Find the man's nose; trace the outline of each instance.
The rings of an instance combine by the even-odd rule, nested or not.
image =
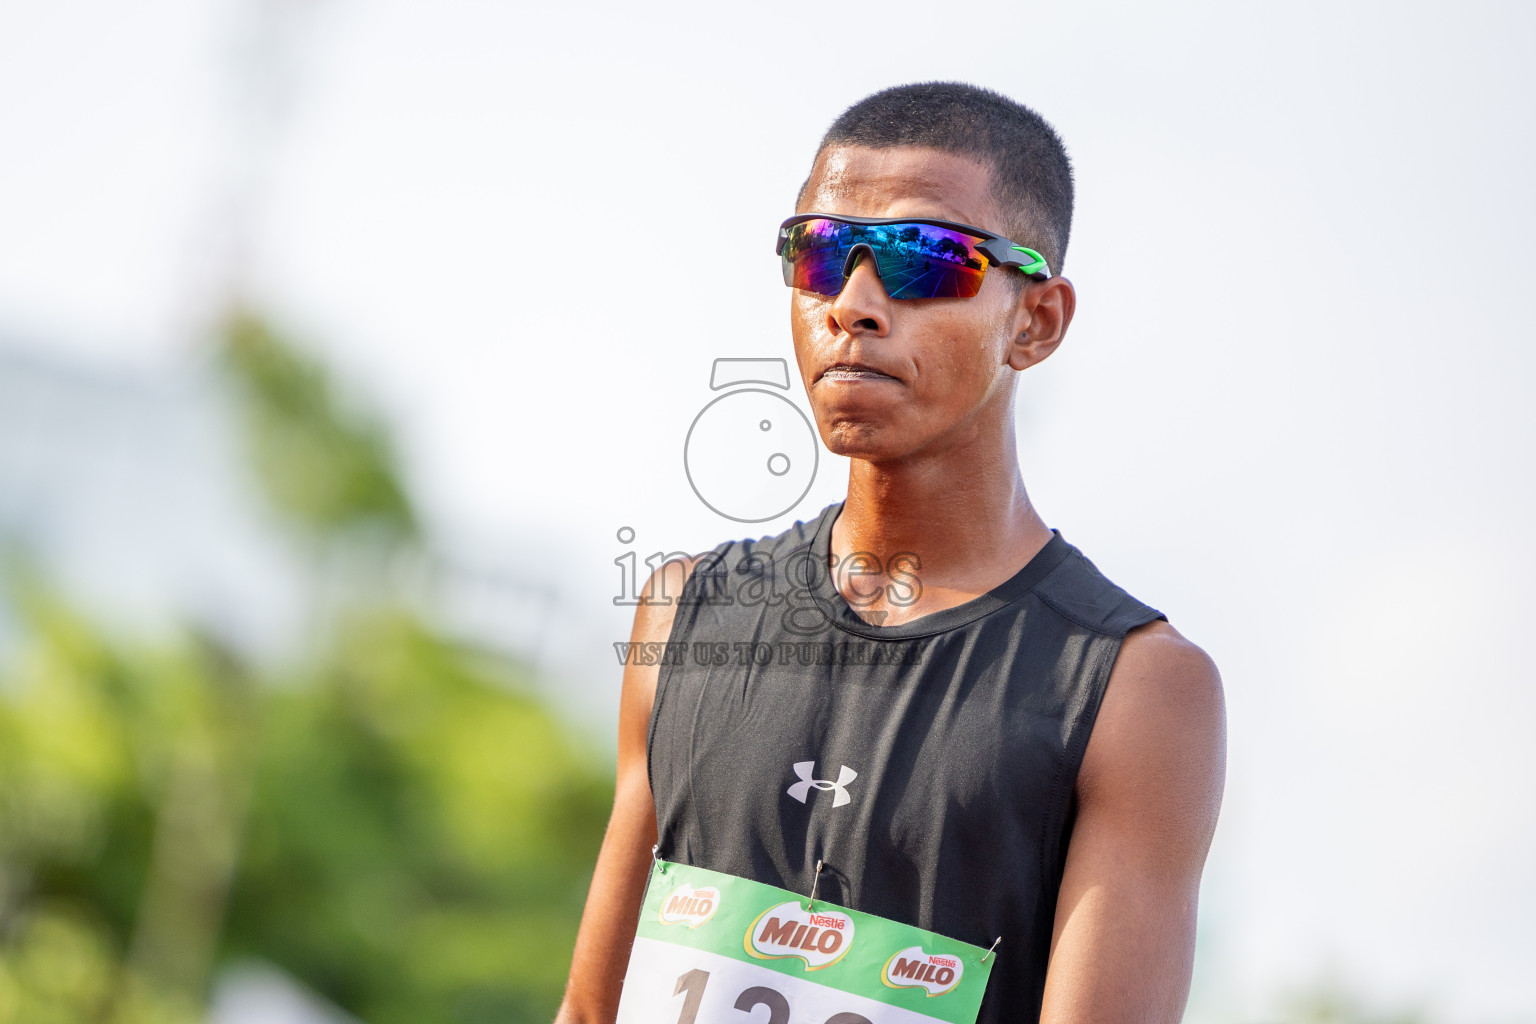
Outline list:
[[[846,275],[843,288],[827,309],[827,328],[834,336],[843,333],[868,333],[879,337],[888,334],[890,327],[890,299],[879,276],[875,259],[867,247],[858,247],[850,254],[849,261],[854,268]]]

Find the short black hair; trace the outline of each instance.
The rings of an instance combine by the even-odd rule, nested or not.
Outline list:
[[[1071,227],[1074,190],[1072,169],[1065,147],[1053,127],[1035,111],[995,91],[959,82],[926,82],[891,87],[860,100],[839,116],[823,136],[816,155],[829,148],[844,145],[878,148],[916,146],[932,148],[975,159],[991,168],[993,194],[1013,240],[1041,251],[1053,273],[1061,272]]]

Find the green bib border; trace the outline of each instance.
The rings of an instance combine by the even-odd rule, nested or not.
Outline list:
[[[764,958],[751,952],[751,934],[768,909],[795,900],[803,909],[809,902],[807,896],[739,877],[657,859],[649,877],[636,935],[720,955],[766,970],[795,977],[954,1024],[974,1024],[996,955],[978,946],[818,899],[814,908],[846,915],[853,921],[853,937],[847,949],[832,963],[810,970],[801,957]],[[951,990],[935,996],[919,985],[895,987],[885,978],[886,967],[899,952],[916,945],[926,953],[953,957],[962,964],[960,981]],[[662,923],[661,912],[669,897],[683,886],[719,889],[720,899],[709,918],[701,923]]]

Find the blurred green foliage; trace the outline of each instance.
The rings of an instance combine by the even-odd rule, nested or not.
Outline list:
[[[415,533],[415,517],[395,468],[393,453],[383,428],[369,416],[341,404],[331,380],[321,366],[284,342],[262,318],[240,309],[227,319],[221,353],[238,392],[252,463],[269,502],[290,522],[324,537],[349,528],[372,526],[403,538]]]
[[[244,863],[230,906],[230,948],[268,958],[294,971],[370,1024],[406,1024],[429,1021],[496,1022],[551,1019],[561,991],[589,874],[611,799],[609,784],[538,702],[526,696],[508,666],[455,649],[405,613],[379,610],[346,623],[325,659],[302,679],[270,696]]]
[[[368,1024],[505,1024],[550,1020],[558,1003],[582,902],[611,797],[608,765],[570,735],[535,696],[526,669],[445,639],[389,588],[351,589],[348,601],[326,607],[306,656],[282,667],[251,665],[196,629],[162,644],[125,641],[78,614],[34,576],[13,570],[5,598],[26,636],[19,656],[0,668],[0,1024],[173,1023],[204,1021],[211,980],[221,964],[252,956],[275,964]],[[379,427],[340,408],[325,375],[252,315],[232,316],[223,344],[263,491],[276,511],[302,530],[315,557],[362,528],[379,560],[415,543],[417,523]]]

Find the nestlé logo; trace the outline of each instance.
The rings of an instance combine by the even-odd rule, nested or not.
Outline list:
[[[958,956],[946,954],[928,954],[919,946],[904,949],[892,955],[884,967],[881,978],[887,986],[894,988],[924,988],[929,997],[941,995],[953,990],[960,982],[964,968]]]
[[[662,925],[683,924],[690,928],[695,928],[711,918],[720,905],[720,893],[716,887],[695,888],[690,885],[684,885],[672,891],[663,901],[659,916]]]
[[[806,970],[818,970],[831,965],[843,957],[851,947],[854,937],[854,922],[850,916],[829,909],[805,910],[798,901],[790,901],[770,908],[758,917],[747,930],[744,943],[746,952],[759,959],[798,958],[804,962]]]

